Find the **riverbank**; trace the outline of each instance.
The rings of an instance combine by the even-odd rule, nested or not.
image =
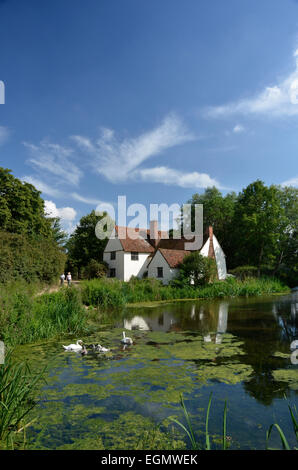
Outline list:
[[[139,306],[174,301],[206,299],[214,299],[249,296],[254,296],[278,293],[288,293],[290,289],[277,280],[269,278],[238,280],[233,278],[196,288],[189,286],[180,288],[171,286],[165,286],[153,279],[140,280],[135,278],[129,282],[123,282],[116,279],[104,279],[93,280],[81,282],[78,286],[70,288],[62,288],[57,292],[45,293],[37,295],[40,291],[40,287],[24,283],[12,283],[0,286],[0,339],[8,345],[24,344],[43,339],[48,339],[60,336],[85,334],[99,323],[98,314],[94,314],[94,309],[87,309],[86,306],[95,308],[106,314],[132,305]]]
[[[234,278],[230,278],[225,281],[218,281],[204,286],[198,287],[187,286],[183,287],[164,286],[158,281],[154,279],[148,279],[144,280],[134,279],[129,282],[125,282],[114,279],[104,279],[88,281],[83,281],[81,286],[83,302],[87,305],[109,309],[113,309],[122,307],[151,302],[157,302],[202,299],[213,299],[229,297],[255,296],[267,294],[280,293],[286,293],[291,290],[278,280],[271,278],[251,278],[243,280],[238,280]]]

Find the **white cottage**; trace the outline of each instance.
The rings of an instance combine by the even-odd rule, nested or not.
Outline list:
[[[132,276],[156,278],[167,284],[177,276],[179,265],[190,251],[184,250],[185,239],[168,239],[168,232],[158,231],[157,221],[150,222],[150,230],[144,229],[135,229],[116,226],[113,233],[106,246],[103,258],[109,267],[109,277],[115,277],[121,280],[129,281]],[[203,256],[207,256],[215,259],[217,267],[218,278],[221,280],[226,278],[227,274],[225,256],[223,251],[218,241],[213,233],[212,227],[209,227],[203,246],[200,251]]]

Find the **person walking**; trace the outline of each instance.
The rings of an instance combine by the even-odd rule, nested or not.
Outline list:
[[[64,284],[65,276],[64,272],[60,277],[60,285],[63,286]]]
[[[68,285],[69,287],[71,285],[71,281],[72,279],[71,274],[69,271],[66,277]]]

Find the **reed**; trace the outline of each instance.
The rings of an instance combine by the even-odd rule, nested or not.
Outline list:
[[[25,418],[35,405],[35,397],[39,381],[43,378],[44,370],[34,374],[30,369],[27,363],[14,363],[12,360],[12,352],[8,350],[5,360],[5,364],[0,365],[0,448],[8,448],[14,447],[14,441],[20,442],[20,432],[25,436],[26,425]]]
[[[265,294],[289,292],[289,288],[276,279],[268,278],[238,280],[233,278],[230,278],[225,281],[219,281],[196,288],[189,285],[180,286],[175,284],[167,286],[162,285],[161,282],[154,279],[143,279],[145,280],[133,279],[127,283],[116,279],[101,279],[89,281],[82,282],[82,299],[85,304],[100,307],[107,309],[120,308],[130,303],[182,299],[213,299],[226,297],[247,296],[253,296]]]

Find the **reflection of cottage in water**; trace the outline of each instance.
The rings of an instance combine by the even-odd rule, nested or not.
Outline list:
[[[224,301],[209,305],[201,305],[197,303],[193,303],[190,307],[187,317],[179,314],[179,305],[176,305],[176,313],[172,306],[169,310],[166,306],[161,308],[159,312],[152,315],[149,313],[136,315],[130,319],[125,319],[123,325],[125,329],[130,330],[157,331],[167,332],[172,331],[192,329],[194,328],[202,334],[203,334],[205,342],[212,341],[211,333],[214,337],[213,341],[218,344],[221,342],[222,336],[227,331],[228,311],[228,303]]]
[[[218,307],[218,321],[217,326],[216,333],[214,337],[214,342],[219,345],[222,341],[222,335],[227,331],[228,313],[228,306],[229,306],[228,302],[221,302]],[[204,336],[204,341],[207,342],[212,342],[212,338],[210,333],[208,333],[208,334]]]

